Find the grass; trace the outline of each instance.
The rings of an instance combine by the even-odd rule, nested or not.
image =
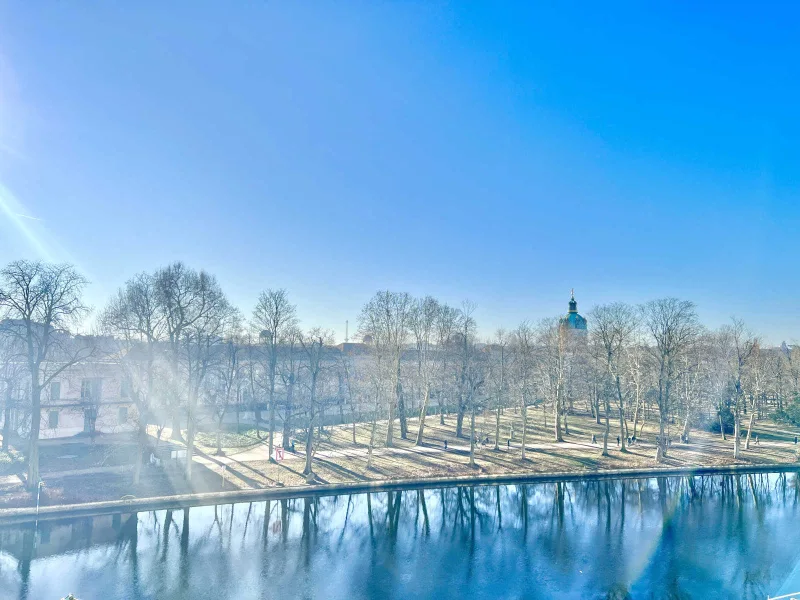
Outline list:
[[[229,449],[240,449],[254,446],[263,442],[265,440],[257,438],[257,429],[253,428],[239,432],[223,431],[221,435],[221,445],[224,450]],[[196,436],[196,442],[197,446],[207,449],[216,450],[217,444],[217,437],[216,432],[199,432]],[[261,435],[264,436],[263,430]]]
[[[16,473],[21,469],[24,463],[24,459],[23,454],[11,448],[8,452],[4,451],[0,451],[0,474],[5,475]]]
[[[655,463],[655,442],[657,427],[654,414],[638,433],[639,442],[624,454],[616,446],[617,424],[613,420],[609,440],[609,456],[601,456],[603,424],[597,424],[589,415],[569,415],[569,433],[564,434],[564,444],[553,443],[552,416],[539,410],[529,410],[526,440],[526,460],[521,457],[522,418],[519,412],[509,408],[501,417],[499,450],[494,450],[495,416],[489,412],[476,418],[476,433],[479,438],[491,437],[490,443],[476,447],[476,467],[469,467],[469,438],[455,436],[456,416],[447,415],[443,426],[437,414],[427,418],[423,446],[414,445],[418,423],[417,419],[408,419],[408,439],[400,439],[399,422],[395,423],[393,448],[385,448],[387,422],[377,423],[375,450],[371,466],[367,469],[367,452],[371,423],[357,424],[354,444],[352,425],[327,426],[322,436],[315,435],[318,445],[315,451],[313,467],[320,483],[332,483],[419,478],[562,472],[584,473],[612,469],[653,469],[661,467],[710,467],[728,465],[772,465],[798,462],[797,447],[793,443],[794,430],[766,421],[757,422],[754,431],[759,434],[761,443],[744,450],[737,461],[732,458],[733,443],[730,435],[724,442],[718,434],[693,430],[689,445],[678,443],[680,425],[671,426],[672,445],[665,463]],[[246,433],[252,445],[234,446],[224,440],[225,457],[215,457],[215,434],[207,434],[205,448],[199,447],[195,461],[217,474],[225,465],[227,469],[226,489],[264,488],[279,485],[302,485],[305,480],[302,474],[305,447],[300,439],[296,445],[296,454],[287,453],[285,459],[276,463],[268,461],[265,439],[259,441],[252,431]],[[468,415],[464,423],[464,436],[469,434]],[[590,442],[594,433],[597,443]],[[449,450],[444,451],[445,439]],[[277,434],[276,445],[281,443]]]
[[[367,469],[367,452],[371,423],[356,424],[354,444],[352,424],[326,427],[315,451],[313,467],[318,483],[335,483],[508,474],[519,475],[562,472],[590,473],[611,469],[656,469],[662,467],[710,467],[732,465],[766,466],[798,463],[798,446],[793,443],[799,429],[767,421],[756,421],[754,429],[761,443],[742,450],[740,459],[734,459],[732,435],[723,441],[719,435],[693,429],[689,445],[678,443],[680,426],[671,426],[672,445],[664,463],[655,462],[655,437],[657,430],[654,414],[637,434],[639,442],[623,454],[616,444],[618,423],[612,422],[607,456],[601,456],[604,424],[598,424],[588,415],[568,416],[569,431],[561,445],[553,441],[552,415],[536,410],[529,411],[526,435],[526,459],[521,458],[522,419],[520,412],[509,409],[501,417],[499,450],[494,450],[495,415],[487,412],[476,418],[476,432],[479,438],[491,437],[490,443],[476,447],[475,468],[469,465],[469,438],[455,436],[456,416],[448,415],[442,425],[438,415],[429,416],[426,422],[424,444],[415,446],[417,419],[408,419],[408,439],[401,440],[397,421],[393,447],[385,447],[387,422],[378,422],[371,466]],[[304,485],[304,445],[298,441],[295,455],[288,451],[283,461],[269,462],[267,454],[266,433],[259,439],[254,428],[238,432],[224,432],[221,438],[225,456],[216,456],[216,432],[198,433],[191,483],[186,481],[180,468],[167,471],[150,468],[137,489],[132,489],[129,473],[75,476],[69,482],[55,478],[48,482],[49,503],[80,502],[104,499],[117,499],[125,493],[141,497],[178,493]],[[30,504],[30,498],[16,486],[0,491],[0,505],[10,506]],[[44,463],[64,457],[43,457],[43,471],[52,473],[54,469]],[[464,421],[464,435],[469,436],[469,416]],[[4,459],[17,465],[18,457]],[[595,434],[597,443],[590,441]]]

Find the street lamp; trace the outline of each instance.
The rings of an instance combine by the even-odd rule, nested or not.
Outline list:
[[[39,515],[40,497],[41,489],[44,485],[44,481],[40,480],[37,486],[37,494],[36,513],[37,521]]]

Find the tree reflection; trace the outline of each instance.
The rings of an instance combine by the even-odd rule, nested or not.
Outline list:
[[[36,597],[44,574],[36,567],[39,557],[48,557],[48,572],[58,573],[59,563],[71,572],[108,573],[108,581],[126,581],[126,594],[134,600],[157,597],[208,597],[201,589],[219,588],[222,599],[232,598],[239,579],[253,576],[261,589],[286,590],[286,597],[322,596],[332,578],[351,589],[336,592],[354,597],[456,597],[469,596],[518,597],[535,588],[541,597],[588,597],[622,599],[637,597],[697,598],[711,590],[718,595],[760,599],[777,590],[795,566],[795,556],[786,552],[781,542],[800,534],[794,516],[800,485],[797,473],[781,473],[615,480],[559,481],[540,485],[478,486],[304,498],[182,510],[178,522],[174,510],[83,518],[50,523],[37,532],[33,526],[0,529],[0,548],[17,558],[15,578],[19,598]],[[96,589],[86,597],[112,597]],[[82,583],[91,591],[92,579]]]

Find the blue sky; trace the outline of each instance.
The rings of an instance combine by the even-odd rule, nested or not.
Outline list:
[[[0,199],[0,262],[27,257],[73,261],[93,280],[88,299],[98,308],[128,276],[179,259],[215,273],[232,298],[248,314],[260,289],[287,287],[306,325],[332,326],[342,338],[347,318],[353,329],[360,307],[378,288],[430,294],[452,303],[473,300],[483,333],[563,312],[573,286],[583,313],[596,303],[618,300],[634,302],[670,295],[694,300],[704,321],[713,327],[737,314],[772,341],[800,339],[796,305],[800,176],[800,42],[795,5],[732,3],[595,3],[591,4],[386,2],[291,3],[147,2],[135,3],[0,2]]]

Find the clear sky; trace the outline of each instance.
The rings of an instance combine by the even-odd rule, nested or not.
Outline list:
[[[694,300],[705,323],[715,327],[735,314],[774,342],[800,339],[798,259],[800,210],[800,42],[797,4],[664,2],[592,3],[485,2],[17,2],[0,0],[0,263],[23,257],[73,261],[92,279],[88,300],[98,308],[131,275],[178,259],[215,273],[230,296],[248,315],[260,289],[287,287],[306,325],[332,326],[342,339],[347,318],[352,332],[360,307],[378,288],[431,294],[452,303],[472,299],[483,332],[564,312],[573,286],[582,313],[596,303],[618,300],[637,302],[668,295]]]

